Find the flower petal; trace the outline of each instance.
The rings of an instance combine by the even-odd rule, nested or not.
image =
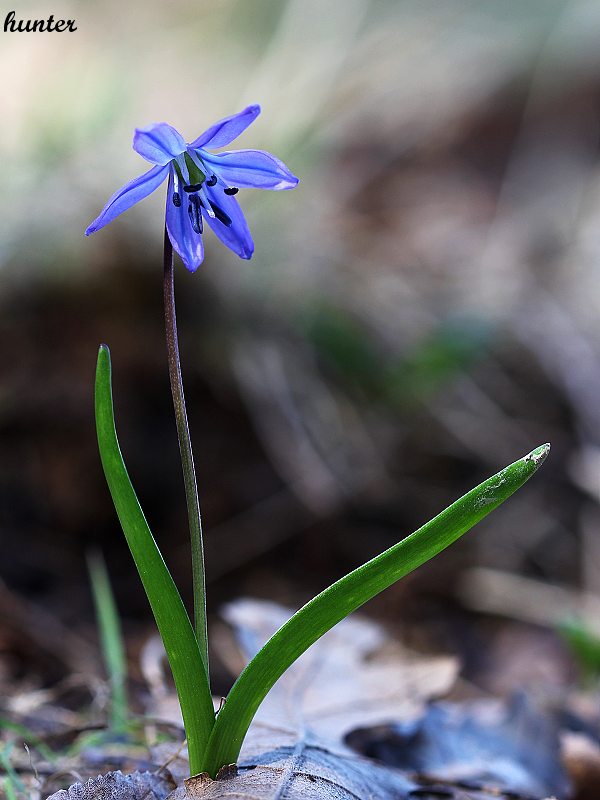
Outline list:
[[[299,179],[291,173],[284,163],[268,152],[257,150],[239,150],[215,154],[202,152],[202,157],[229,186],[257,188],[275,190],[291,189],[296,187]]]
[[[167,123],[157,123],[144,128],[134,130],[133,149],[144,158],[152,163],[159,165],[165,165],[186,150],[186,144],[179,132]]]
[[[240,112],[229,117],[223,119],[213,125],[192,142],[189,146],[194,149],[207,147],[216,148],[221,147],[228,144],[238,137],[256,118],[260,113],[260,105],[250,105]]]
[[[173,171],[171,171],[168,188],[166,208],[166,223],[168,234],[174,249],[178,253],[187,269],[191,272],[195,272],[203,261],[204,255],[202,236],[195,232],[192,228],[187,209],[187,196],[183,195],[181,207],[177,207],[173,204],[172,197],[174,188],[173,183]]]
[[[131,181],[121,188],[111,197],[98,217],[86,228],[85,235],[88,236],[108,224],[117,216],[150,194],[164,181],[169,171],[169,166],[155,166],[147,172]]]
[[[216,217],[212,219],[203,208],[204,219],[222,242],[240,257],[244,259],[250,259],[254,251],[254,244],[243,213],[235,198],[224,194],[223,190],[225,186],[220,182],[212,188],[204,184],[208,198],[231,220],[231,225],[227,226]]]

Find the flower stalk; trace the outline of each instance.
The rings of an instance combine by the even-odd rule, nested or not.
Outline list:
[[[190,535],[194,607],[194,629],[208,678],[209,675],[208,645],[203,537],[200,507],[191,440],[188,423],[180,361],[176,315],[174,283],[173,250],[168,233],[165,227],[164,242],[164,292],[165,326],[169,374],[183,474]]]

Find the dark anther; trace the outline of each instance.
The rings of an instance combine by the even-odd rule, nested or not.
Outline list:
[[[213,174],[206,182],[207,186],[212,187],[216,185],[217,181],[217,177]]]
[[[230,187],[224,189],[224,193],[227,195],[232,196],[238,193],[239,191],[240,190],[236,187]]]
[[[195,233],[202,234],[203,230],[203,223],[200,209],[201,207],[200,201],[197,195],[190,195],[190,202],[188,206],[188,213],[192,227]]]
[[[188,193],[196,192],[197,191],[201,189],[202,185],[202,183],[197,183],[199,184],[188,185],[184,186],[184,191]]]
[[[217,205],[211,201],[209,201],[212,209],[215,215],[216,219],[229,228],[232,224],[232,219]]]
[[[174,192],[172,196],[172,201],[174,206],[176,207],[180,207],[181,205],[181,200],[180,196],[178,192]]]

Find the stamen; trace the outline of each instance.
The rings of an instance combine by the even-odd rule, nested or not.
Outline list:
[[[235,187],[229,187],[224,189],[224,193],[227,195],[232,196],[238,193],[239,192],[239,188]]]
[[[173,170],[173,190],[172,201],[175,207],[181,207],[180,185],[180,181],[178,169],[175,167]]]
[[[206,181],[203,185],[199,192],[199,199],[203,208],[208,216],[213,219],[215,218],[215,213],[211,207],[206,188]]]
[[[227,227],[231,227],[232,221],[230,217],[216,204],[211,201],[209,201],[212,209],[217,220],[218,220]]]
[[[217,181],[217,177],[213,174],[206,182],[207,186],[212,187],[216,185]]]
[[[197,195],[193,194],[189,198],[188,213],[192,227],[195,233],[202,234],[203,230],[203,224],[201,212],[201,208],[202,204]]]
[[[196,192],[202,187],[202,183],[198,183],[196,184],[188,185],[184,186],[184,191],[189,193]]]

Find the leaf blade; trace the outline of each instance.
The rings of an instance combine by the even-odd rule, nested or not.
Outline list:
[[[184,604],[152,535],[130,480],[123,460],[115,429],[112,389],[110,352],[105,344],[99,350],[96,370],[95,403],[97,434],[102,464],[111,495],[128,544],[145,590],[167,653],[179,699],[186,731],[192,774],[199,769],[199,764],[214,723],[214,711],[207,677],[199,647]]]
[[[430,559],[455,541],[516,491],[534,474],[549,452],[549,445],[542,445],[477,486],[412,534],[328,587],[303,607],[275,633],[248,665],[233,686],[213,728],[202,767],[214,776],[220,767],[236,761],[244,738],[258,707],[274,683],[302,653],[343,618],[393,583]]]

